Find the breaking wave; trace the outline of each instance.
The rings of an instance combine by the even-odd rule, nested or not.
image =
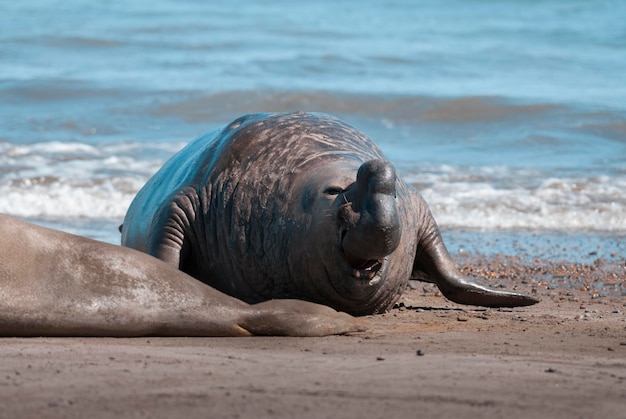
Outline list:
[[[438,222],[444,227],[492,230],[501,229],[531,229],[581,231],[626,231],[626,171],[617,170],[611,174],[583,176],[580,172],[557,175],[549,170],[506,167],[470,167],[436,164],[411,167],[405,164],[399,169],[400,175],[417,188],[427,200]],[[167,158],[182,147],[183,143],[156,143],[130,142],[101,145],[72,142],[51,142],[19,145],[4,142],[0,147],[0,212],[25,217],[61,219],[122,219],[135,194]]]

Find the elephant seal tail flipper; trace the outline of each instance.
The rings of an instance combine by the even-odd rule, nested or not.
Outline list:
[[[276,299],[252,305],[248,314],[243,316],[239,322],[240,327],[255,335],[273,335],[317,337],[331,335],[343,335],[367,330],[362,321],[345,313],[336,311],[329,307],[300,300]]]

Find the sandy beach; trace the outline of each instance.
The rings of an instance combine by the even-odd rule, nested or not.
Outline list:
[[[444,299],[432,284],[415,283],[393,310],[385,314],[362,318],[369,330],[354,335],[319,338],[254,337],[250,338],[146,338],[124,339],[92,338],[9,338],[0,340],[1,367],[0,382],[0,417],[94,418],[189,417],[233,418],[291,417],[308,418],[332,417],[355,418],[447,417],[516,418],[540,417],[561,418],[626,418],[626,306],[620,279],[598,287],[596,277],[607,278],[623,274],[624,266],[618,263],[585,269],[578,265],[524,265],[495,257],[491,260],[465,260],[461,266],[466,273],[478,271],[487,278],[501,276],[487,283],[539,294],[543,302],[529,308],[489,309],[457,305]],[[585,284],[576,289],[559,287],[551,279],[577,274]],[[535,272],[522,281],[519,275]]]

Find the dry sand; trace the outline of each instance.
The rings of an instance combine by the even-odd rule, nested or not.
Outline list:
[[[360,334],[322,338],[255,337],[251,338],[146,338],[126,339],[78,338],[13,338],[0,340],[0,418],[188,417],[233,418],[413,418],[417,417],[490,418],[626,418],[626,301],[623,288],[624,264],[590,266],[533,263],[525,265],[513,259],[497,257],[491,260],[463,260],[463,271],[495,279],[488,284],[534,292],[542,297],[542,303],[532,307],[500,310],[461,306],[445,300],[432,285],[420,283],[406,293],[398,306],[386,314],[362,319],[370,330]],[[567,289],[559,281],[577,286]]]

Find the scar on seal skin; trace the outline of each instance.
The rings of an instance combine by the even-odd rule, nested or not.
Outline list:
[[[132,249],[104,243],[27,223],[4,215],[0,215],[0,335],[5,336],[242,336],[258,335],[320,336],[365,330],[355,318],[325,306],[298,300],[277,300],[251,305],[222,293],[155,258]]]
[[[397,177],[395,169],[371,139],[358,130],[330,115],[298,112],[283,114],[253,114],[240,117],[223,128],[200,137],[171,158],[141,189],[128,210],[122,229],[122,244],[150,254],[220,290],[250,303],[282,298],[295,298],[319,303],[356,315],[379,313],[391,308],[412,278],[436,283],[444,296],[457,303],[494,307],[526,306],[537,303],[538,298],[517,292],[491,289],[469,280],[459,273],[447,251],[436,223],[425,201],[415,189]]]

